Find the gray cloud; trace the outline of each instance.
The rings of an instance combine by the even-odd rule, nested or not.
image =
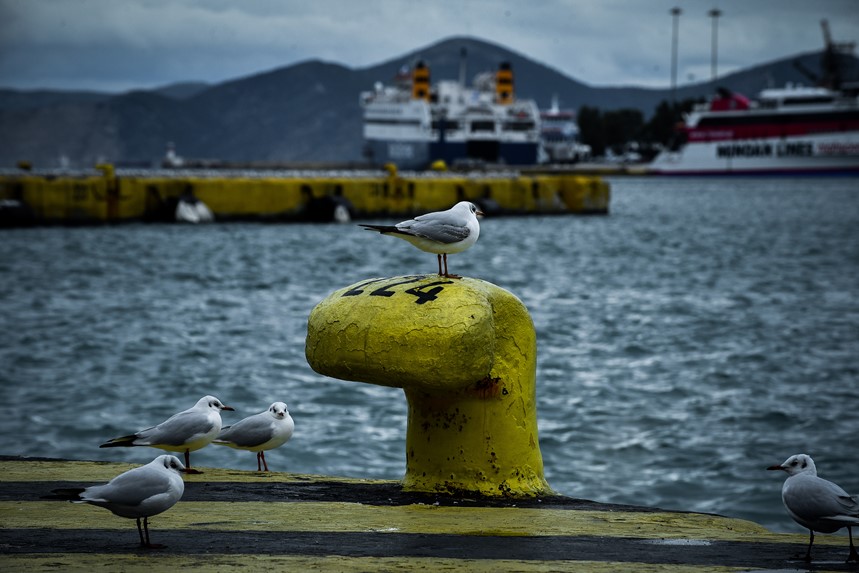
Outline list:
[[[836,40],[851,41],[859,37],[859,11],[855,0],[755,0],[550,0],[528,3],[509,0],[443,0],[428,2],[393,0],[318,0],[311,2],[264,0],[227,1],[219,0],[0,0],[0,83],[1,87],[87,89],[114,91],[152,87],[188,80],[219,82],[314,58],[360,67],[376,64],[451,36],[469,35],[507,46],[589,84],[666,86],[670,81],[671,6],[681,6],[678,78],[681,82],[709,79],[710,71],[711,20],[706,13],[715,6],[725,13],[719,20],[719,68],[722,73],[798,53],[822,49],[823,43],[819,20],[828,17]]]

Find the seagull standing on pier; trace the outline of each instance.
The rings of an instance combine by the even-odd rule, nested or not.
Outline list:
[[[848,494],[838,485],[817,476],[816,467],[811,457],[805,454],[798,454],[790,457],[781,464],[768,467],[767,470],[782,470],[789,474],[782,487],[782,500],[789,514],[797,523],[809,529],[810,539],[805,560],[811,562],[811,548],[814,541],[814,531],[825,533],[832,533],[844,527],[848,529],[850,548],[847,562],[855,561],[859,563],[859,555],[854,546],[852,536],[852,526],[859,526],[859,502],[857,496]]]
[[[200,473],[190,467],[190,452],[203,448],[214,440],[221,431],[222,423],[220,412],[224,410],[233,411],[232,407],[226,406],[213,396],[207,395],[202,398],[191,408],[176,414],[158,425],[137,432],[133,434],[112,439],[100,445],[101,448],[118,447],[148,446],[168,451],[185,453],[185,473]]]
[[[184,483],[179,471],[185,470],[185,466],[174,455],[162,454],[147,464],[127,471],[115,477],[106,484],[82,488],[57,489],[52,491],[60,499],[66,499],[75,503],[86,503],[105,508],[120,517],[136,519],[141,546],[149,548],[159,548],[164,546],[150,543],[148,517],[159,514],[169,509],[179,501],[184,492]]]
[[[484,215],[474,203],[462,201],[446,211],[433,212],[415,217],[392,226],[378,225],[360,225],[364,228],[404,239],[425,252],[437,254],[439,270],[438,274],[446,278],[462,278],[457,275],[449,274],[446,255],[462,252],[474,245],[478,239],[480,230],[478,216]]]
[[[261,465],[269,472],[265,458],[264,452],[279,447],[285,443],[292,437],[294,430],[294,422],[290,415],[284,402],[274,402],[267,410],[243,419],[235,424],[223,428],[219,436],[213,443],[217,445],[225,445],[233,448],[246,450],[257,453],[258,471],[262,471]]]

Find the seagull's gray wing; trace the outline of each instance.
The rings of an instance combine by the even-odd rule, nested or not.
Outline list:
[[[824,518],[833,518],[837,516],[845,516],[857,511],[855,501],[851,504],[847,501],[851,499],[841,487],[827,480],[814,476],[808,476],[801,479],[794,479],[784,493],[785,503],[792,512],[807,520],[814,520]]]
[[[222,430],[216,441],[230,442],[240,447],[253,447],[265,443],[273,437],[273,432],[271,426],[272,417],[266,412],[261,415],[257,415],[246,418],[237,423]]]
[[[191,437],[211,432],[215,425],[206,412],[194,411],[185,411],[175,415],[157,426],[138,432],[138,436],[149,445],[162,444],[160,445],[180,446],[187,442]]]
[[[80,496],[82,500],[96,503],[132,507],[139,505],[146,500],[154,496],[163,494],[168,490],[170,485],[168,477],[164,473],[147,466],[143,466],[129,471],[118,476],[106,484],[87,488]]]
[[[441,217],[431,217],[428,215],[445,215],[448,213],[434,213],[416,218],[408,228],[403,230],[417,236],[429,239],[441,243],[448,244],[462,241],[470,235],[470,230],[467,225],[467,221],[461,219],[462,217],[453,216]]]
[[[853,495],[840,495],[835,498],[841,508],[840,515],[845,516],[847,520],[855,523],[859,523],[859,501],[857,501],[857,496]]]

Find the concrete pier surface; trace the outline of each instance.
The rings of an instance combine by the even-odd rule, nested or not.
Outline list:
[[[592,571],[857,571],[857,564],[846,564],[847,540],[842,536],[816,535],[812,565],[801,560],[808,540],[805,534],[775,534],[752,522],[712,515],[601,503],[553,495],[527,499],[483,498],[404,492],[400,482],[207,468],[200,475],[187,475],[184,497],[175,507],[149,520],[152,542],[165,545],[164,549],[140,548],[134,520],[117,517],[102,508],[51,499],[53,489],[100,484],[131,468],[133,464],[0,457],[0,567],[4,571],[241,571],[274,570],[351,572],[366,571],[467,571],[471,572]]]

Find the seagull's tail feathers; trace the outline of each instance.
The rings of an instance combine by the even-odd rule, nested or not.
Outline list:
[[[362,224],[358,226],[360,226],[367,230],[377,231],[381,233],[402,233],[402,231],[395,226],[385,225],[370,225]]]
[[[50,494],[41,496],[41,499],[45,499],[76,502],[83,501],[80,496],[85,490],[85,488],[61,488],[52,490]]]
[[[139,444],[133,443],[141,437],[137,434],[133,434],[112,439],[104,443],[99,446],[100,448],[117,447],[131,447]]]

